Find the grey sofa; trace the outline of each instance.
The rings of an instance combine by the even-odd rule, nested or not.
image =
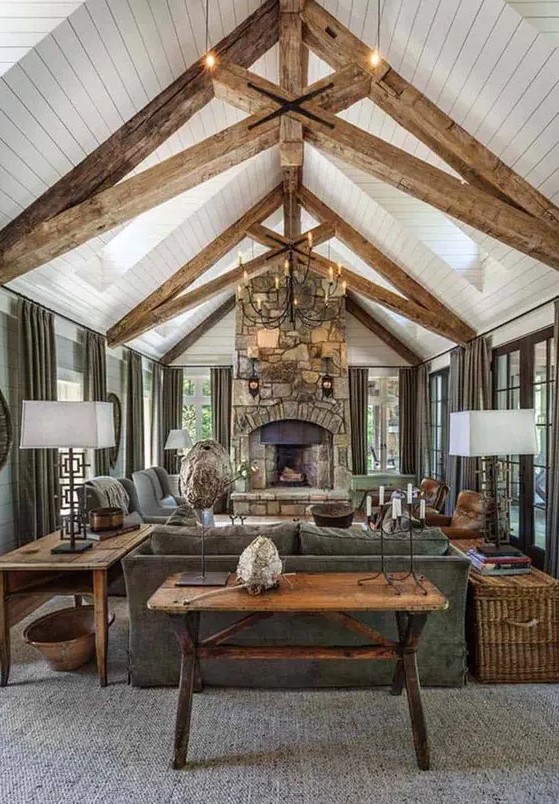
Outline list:
[[[126,525],[147,523],[150,524],[164,524],[170,514],[158,516],[150,516],[146,515],[140,506],[134,483],[129,478],[114,478],[123,486],[127,493],[129,498],[129,509],[124,519]],[[85,481],[83,485],[81,493],[85,493],[85,508],[88,512],[93,509],[103,507],[104,503],[99,496],[96,487],[89,481]]]
[[[199,532],[190,528],[156,527],[149,540],[123,559],[123,564],[130,614],[129,640],[131,681],[134,686],[177,685],[179,676],[179,651],[168,616],[147,610],[147,600],[163,581],[173,573],[199,569]],[[285,572],[376,572],[380,569],[379,541],[357,528],[338,530],[291,523],[287,525],[215,528],[206,532],[207,570],[235,570],[240,551],[259,533],[273,538],[285,562]],[[423,685],[446,686],[463,686],[466,669],[466,652],[464,621],[469,562],[450,546],[440,529],[425,531],[422,543],[417,544],[416,568],[431,580],[449,599],[449,610],[432,614],[427,621],[418,656],[420,678]],[[362,686],[390,684],[394,662],[296,661],[240,661],[210,660],[201,662],[204,684],[224,686],[283,687]],[[236,644],[359,644],[359,636],[317,617],[278,617],[257,624],[235,638]],[[407,543],[395,537],[387,540],[387,568],[393,571],[404,571],[408,568]],[[201,620],[201,637],[222,629],[237,619],[236,615],[203,613]],[[396,639],[395,615],[362,614],[363,621]]]

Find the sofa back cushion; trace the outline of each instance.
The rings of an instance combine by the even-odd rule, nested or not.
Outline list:
[[[291,555],[297,553],[299,524],[295,523],[279,523],[279,524],[263,526],[251,525],[241,526],[237,525],[209,528],[205,532],[205,551],[207,555],[238,555],[259,535],[266,536],[273,541],[281,555]],[[154,526],[151,537],[152,552],[157,555],[199,555],[201,548],[201,528],[167,526]]]
[[[299,533],[301,555],[330,555],[339,556],[362,555],[379,555],[381,551],[380,532],[364,531],[360,525],[345,529],[318,527],[309,523],[301,523]],[[439,528],[427,528],[422,533],[414,534],[414,555],[444,555],[448,548],[448,539]],[[392,534],[384,537],[384,549],[385,555],[409,555],[409,538],[401,534]]]

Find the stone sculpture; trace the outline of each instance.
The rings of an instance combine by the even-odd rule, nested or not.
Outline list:
[[[231,482],[232,475],[229,455],[223,446],[213,439],[208,439],[197,442],[182,461],[180,471],[180,485],[182,492],[190,506],[195,509],[210,509],[218,498]]]
[[[240,556],[237,568],[237,581],[244,586],[250,595],[259,595],[262,591],[276,587],[283,572],[283,565],[277,549],[272,540],[260,535],[249,544],[243,551]]]

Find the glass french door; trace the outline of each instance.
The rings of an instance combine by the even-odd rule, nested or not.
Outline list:
[[[538,453],[533,456],[523,456],[513,455],[501,456],[506,482],[507,493],[510,500],[511,542],[533,557],[536,566],[542,566],[544,557],[550,458],[549,454],[553,407],[555,354],[552,327],[496,349],[493,353],[493,373],[494,407],[498,409],[534,408],[538,448]]]

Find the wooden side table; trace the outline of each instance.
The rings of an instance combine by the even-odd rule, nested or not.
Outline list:
[[[399,593],[382,578],[359,586],[363,573],[298,573],[274,589],[257,596],[251,596],[234,584],[217,594],[194,599],[203,593],[202,587],[176,587],[177,576],[172,576],[148,600],[148,609],[169,613],[177,636],[181,652],[181,670],[176,720],[173,768],[178,769],[185,767],[194,688],[202,688],[198,665],[199,658],[294,660],[302,659],[317,660],[397,660],[391,693],[400,696],[405,685],[418,766],[425,771],[430,765],[429,743],[421,699],[416,657],[420,637],[428,615],[432,612],[446,609],[449,601],[427,580],[422,581],[427,593],[420,594],[413,580],[409,578],[398,580],[398,573],[394,577]],[[238,645],[229,644],[229,640],[258,621],[277,615],[287,615],[296,613],[332,619],[338,624],[359,634],[364,642],[361,646]],[[348,613],[382,611],[395,613],[399,638],[396,642],[389,639]],[[245,615],[220,632],[199,640],[200,613],[205,612],[232,612]]]
[[[81,553],[52,555],[50,551],[60,540],[59,531],[55,532],[4,555],[0,556],[0,686],[7,686],[10,670],[10,628],[37,605],[57,595],[93,595],[97,665],[100,686],[107,686],[108,607],[107,592],[109,584],[121,571],[120,560],[147,538],[151,531],[151,525],[143,525],[137,530],[128,532],[94,544],[92,548]],[[32,606],[21,605],[26,599]]]
[[[485,576],[470,568],[466,623],[466,629],[470,658],[470,671],[478,681],[488,683],[520,683],[559,682],[559,581],[535,568],[528,574],[505,576]],[[480,543],[475,540],[456,540],[451,543],[464,554],[472,547]]]

